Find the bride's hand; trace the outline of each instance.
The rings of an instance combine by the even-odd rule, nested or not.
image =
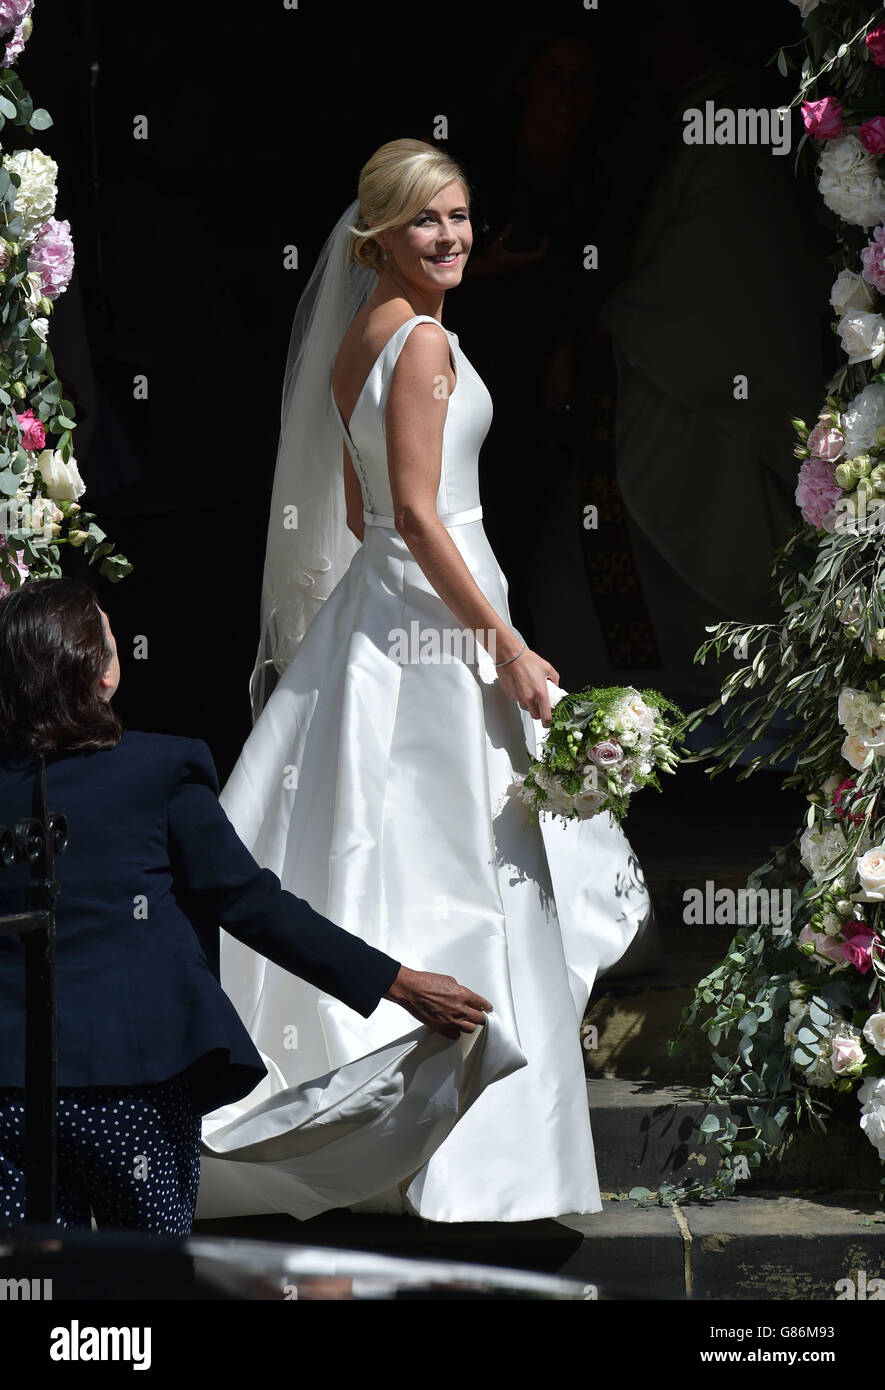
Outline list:
[[[485,1013],[492,1011],[492,1004],[450,976],[427,972],[414,971],[402,965],[400,970],[385,997],[400,1005],[421,1022],[447,1038],[454,1039],[462,1032],[472,1033],[476,1027],[486,1022]]]
[[[534,719],[540,719],[545,726],[549,726],[551,721],[551,705],[547,682],[559,683],[559,674],[551,664],[527,647],[516,659],[498,669],[498,680],[507,696],[516,700],[520,707],[528,711]]]

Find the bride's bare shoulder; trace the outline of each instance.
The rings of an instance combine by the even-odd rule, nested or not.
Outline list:
[[[342,396],[355,395],[392,335],[415,315],[410,306],[402,301],[394,300],[373,308],[365,305],[358,311],[348,328],[340,344],[333,368],[333,383],[337,395],[340,390]]]

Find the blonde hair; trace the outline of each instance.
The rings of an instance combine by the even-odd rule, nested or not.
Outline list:
[[[448,184],[456,180],[463,184],[469,206],[470,188],[463,170],[445,151],[416,139],[400,138],[386,143],[377,149],[361,170],[358,187],[359,215],[355,226],[350,226],[351,236],[348,258],[379,273],[384,263],[384,252],[375,239],[377,233],[401,226],[413,217]]]

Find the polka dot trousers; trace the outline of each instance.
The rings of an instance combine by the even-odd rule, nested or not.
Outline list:
[[[199,1181],[200,1115],[194,1110],[186,1083],[177,1077],[165,1082],[134,1087],[58,1088],[58,1225],[90,1227],[90,1208],[98,1226],[172,1235],[189,1235],[193,1220]],[[20,1089],[0,1089],[0,1230],[25,1219],[24,1138],[24,1092]]]

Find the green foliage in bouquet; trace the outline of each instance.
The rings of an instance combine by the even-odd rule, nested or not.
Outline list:
[[[673,772],[679,760],[686,717],[677,705],[653,689],[637,691],[627,687],[590,688],[564,696],[554,707],[540,758],[533,758],[519,794],[529,804],[534,821],[544,812],[575,820],[608,810],[619,824],[627,813],[630,796],[645,785],[661,789],[658,771]],[[612,760],[607,764],[603,755],[592,756],[593,748],[603,748]]]

